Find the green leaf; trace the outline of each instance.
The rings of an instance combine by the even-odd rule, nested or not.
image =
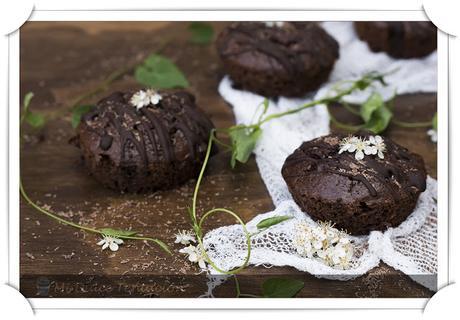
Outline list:
[[[24,108],[23,114],[21,118],[21,125],[23,121],[25,121],[31,126],[34,128],[38,128],[43,127],[45,123],[45,118],[43,114],[31,112],[29,109],[29,106],[31,101],[34,96],[34,92],[29,92],[24,96],[23,103],[23,110]]]
[[[369,130],[376,134],[380,133],[386,129],[393,115],[390,109],[386,105],[382,97],[379,93],[373,93],[364,104],[361,105],[360,114],[365,123],[364,128]]]
[[[92,105],[82,105],[75,107],[72,111],[72,116],[71,123],[73,128],[75,128],[79,125],[82,115],[90,111],[94,106]]]
[[[236,164],[236,160],[242,163],[246,163],[255,147],[257,142],[263,130],[259,127],[253,129],[249,129],[245,126],[236,126],[228,132],[232,142],[232,152],[231,165],[233,169]]]
[[[188,29],[191,34],[191,38],[190,40],[191,42],[196,44],[205,45],[209,44],[212,40],[214,35],[214,31],[212,26],[210,24],[202,22],[193,22],[189,25]]]
[[[272,278],[265,281],[262,286],[262,292],[264,297],[269,298],[290,298],[295,296],[304,286],[304,282],[299,280],[294,279]]]
[[[381,107],[384,103],[382,96],[378,93],[373,93],[361,107],[360,112],[360,114],[362,118],[366,123],[370,121],[371,118],[373,113]]]
[[[387,86],[387,84],[384,79],[385,76],[394,72],[391,72],[386,74],[382,74],[374,71],[368,73],[364,75],[359,79],[355,81],[355,86],[360,90],[364,90],[369,87],[372,83],[376,81],[380,82],[383,86]]]
[[[184,88],[190,86],[184,75],[176,65],[169,59],[163,56],[156,54],[152,54],[146,59],[142,65],[136,67],[134,76],[137,81],[143,85],[153,87],[157,89],[180,88]]]
[[[371,120],[367,123],[365,124],[364,128],[369,130],[376,134],[383,132],[387,127],[390,122],[393,115],[391,111],[385,106],[380,107],[377,111],[373,113]]]
[[[33,113],[27,110],[26,113],[25,117],[25,121],[31,126],[35,128],[39,128],[43,126],[45,124],[45,120],[44,116],[38,113]]]
[[[172,255],[172,253],[167,245],[162,241],[158,239],[153,239],[149,240],[152,241],[159,245],[162,249],[171,255]]]
[[[33,92],[29,92],[24,96],[23,105],[24,111],[28,111],[29,106],[31,101],[34,96],[34,94]]]
[[[432,120],[432,125],[433,129],[437,131],[438,124],[437,123],[437,112],[436,112]]]
[[[262,220],[256,225],[258,229],[265,229],[272,226],[280,223],[290,219],[293,218],[290,216],[277,216],[268,218]]]
[[[137,234],[139,232],[128,230],[120,230],[109,228],[103,228],[98,231],[100,231],[105,235],[115,237],[129,236],[133,236]]]

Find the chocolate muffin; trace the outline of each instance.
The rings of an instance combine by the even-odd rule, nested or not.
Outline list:
[[[426,188],[426,173],[423,160],[420,156],[411,152],[387,138],[383,138],[361,131],[351,137],[335,134],[321,137],[304,143],[287,158],[282,168],[282,174],[294,199],[301,209],[315,220],[331,221],[337,228],[341,228],[354,235],[363,235],[375,230],[382,230],[397,226],[411,214],[415,207],[419,196]]]
[[[423,21],[413,21],[411,22],[355,22],[354,27],[360,39],[367,42],[370,49],[375,52],[385,52],[395,58],[419,58],[427,55],[437,49],[437,29],[431,22]]]
[[[142,90],[137,92],[117,92],[98,102],[94,109],[83,116],[77,130],[77,139],[86,166],[94,177],[105,186],[124,192],[140,192],[172,188],[198,175],[206,152],[210,131],[213,127],[212,123],[195,104],[194,96],[184,91],[170,92],[164,91]]]
[[[221,32],[216,43],[218,52],[222,60],[225,71],[232,79],[236,87],[251,91],[266,97],[286,96],[291,97],[302,96],[311,91],[316,89],[327,80],[336,60],[339,56],[339,43],[317,24],[312,22],[297,23],[289,22],[239,22],[232,24]]]

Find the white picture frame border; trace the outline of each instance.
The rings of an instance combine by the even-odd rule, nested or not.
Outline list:
[[[82,10],[75,11],[65,10],[37,10],[32,13],[29,21],[242,21],[246,20],[255,21],[356,21],[401,20],[405,21],[428,20],[423,10],[358,10],[323,11],[295,10],[267,10],[263,11],[247,10],[158,10],[154,11]],[[378,308],[399,309],[423,309],[429,299],[409,298],[402,299],[394,298],[306,298],[284,299],[246,299],[218,298],[212,300],[187,298],[162,298],[158,299],[136,298],[30,298],[29,301],[34,309],[87,308],[108,309],[260,309],[372,309]],[[449,280],[449,236],[448,193],[449,189],[448,172],[449,167],[448,160],[448,111],[448,81],[449,77],[448,62],[448,36],[438,30],[438,90],[437,95],[438,117],[438,153],[437,157],[438,173],[438,289],[447,284]],[[20,31],[9,35],[9,245],[9,283],[19,289],[19,237],[20,233],[19,200],[19,123],[20,104],[19,87],[20,82],[19,73],[20,64],[19,57]]]

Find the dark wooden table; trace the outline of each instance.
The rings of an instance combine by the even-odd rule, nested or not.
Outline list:
[[[96,244],[99,237],[57,223],[34,210],[21,199],[20,274],[20,291],[28,297],[197,297],[206,291],[206,277],[178,251],[181,247],[174,244],[174,234],[177,230],[190,228],[186,207],[190,205],[195,180],[174,190],[138,195],[117,193],[102,187],[87,174],[80,160],[79,150],[67,142],[74,134],[68,114],[50,122],[39,132],[27,129],[21,154],[21,172],[25,188],[33,199],[62,216],[85,225],[99,227],[111,226],[139,230],[143,235],[161,238],[174,250],[174,255],[168,256],[152,244],[129,241],[117,252],[103,251]],[[98,23],[90,22],[28,22],[21,29],[21,96],[30,91],[36,93],[30,109],[49,113],[67,108],[77,96],[95,87],[111,72],[132,63],[161,48],[163,54],[174,60],[186,75],[191,85],[189,89],[196,97],[198,103],[210,116],[217,127],[230,126],[234,120],[231,110],[217,92],[217,86],[223,74],[214,46],[201,46],[188,43],[187,23],[115,22]],[[345,282],[320,279],[288,267],[278,268],[249,267],[239,276],[242,292],[259,294],[262,281],[270,277],[292,277],[305,280],[305,286],[297,296],[302,297],[429,297],[434,294],[405,275],[382,263],[367,274],[354,280]],[[259,175],[254,159],[234,170],[230,170],[228,154],[217,154],[212,159],[201,190],[199,208],[206,209],[216,206],[231,208],[247,221],[259,213],[273,209],[273,204]],[[430,142],[424,129],[403,129],[391,126],[385,134],[423,156],[430,174],[436,177],[436,145]],[[396,102],[396,115],[400,120],[414,121],[429,120],[436,109],[436,94],[414,94],[397,97]],[[109,89],[85,102],[94,102],[111,91],[140,88],[130,73],[110,85]],[[214,291],[217,297],[233,297],[235,293],[234,281],[228,281]],[[207,224],[209,228],[234,223],[230,218],[218,216]],[[352,117],[336,106],[333,111],[341,120],[354,121]],[[217,33],[225,23],[213,23]]]

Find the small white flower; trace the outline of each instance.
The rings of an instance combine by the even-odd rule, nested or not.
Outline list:
[[[356,148],[356,143],[357,143],[359,139],[357,137],[353,136],[350,136],[345,138],[340,141],[340,145],[339,154],[340,154],[346,151],[351,152],[355,152]]]
[[[123,244],[123,240],[115,237],[109,236],[104,235],[102,239],[97,243],[97,245],[102,246],[102,250],[104,250],[107,248],[108,248],[112,251],[116,251],[119,249],[119,245]]]
[[[382,137],[378,135],[374,136],[370,136],[369,138],[369,141],[372,146],[371,146],[373,149],[373,153],[371,154],[377,154],[380,159],[384,159],[384,154],[383,154],[386,150],[386,146]]]
[[[430,136],[431,140],[433,143],[437,143],[438,138],[437,131],[438,130],[431,129],[427,131],[427,135]]]
[[[356,150],[355,151],[355,158],[356,160],[360,160],[364,159],[365,154],[368,155],[372,154],[372,148],[370,145],[368,140],[365,140],[359,137],[355,145]]]
[[[326,232],[326,230],[324,228],[320,227],[318,228],[314,228],[312,232],[314,239],[320,242],[321,242],[327,239]]]
[[[162,98],[160,94],[156,91],[152,89],[145,90],[147,91],[141,90],[139,91],[134,94],[133,95],[130,100],[130,103],[138,110],[142,108],[151,104],[155,105],[159,103]]]
[[[326,260],[328,256],[327,251],[322,249],[316,251],[316,255],[321,259]]]
[[[147,95],[150,99],[151,104],[156,105],[162,100],[162,96],[156,91],[152,89],[148,89],[146,93],[147,93]]]
[[[284,22],[280,21],[266,21],[268,22],[264,22],[265,26],[272,28],[275,27],[280,28],[284,26]]]
[[[133,95],[130,100],[130,103],[138,110],[144,107],[144,106],[148,106],[150,103],[150,98],[145,91],[141,90],[133,94]]]
[[[331,259],[334,265],[338,267],[345,268],[349,266],[350,261],[353,254],[353,247],[349,245],[339,244],[335,246],[333,251],[331,255]]]
[[[188,255],[188,261],[198,263],[199,267],[202,269],[206,269],[206,265],[203,253],[202,253],[200,248],[192,245],[190,245],[178,251],[181,253],[183,253]]]
[[[175,235],[176,239],[175,238],[175,243],[179,243],[183,245],[187,245],[191,243],[189,242],[196,242],[196,241],[195,237],[191,231],[185,230],[181,230],[183,231],[180,231]]]

